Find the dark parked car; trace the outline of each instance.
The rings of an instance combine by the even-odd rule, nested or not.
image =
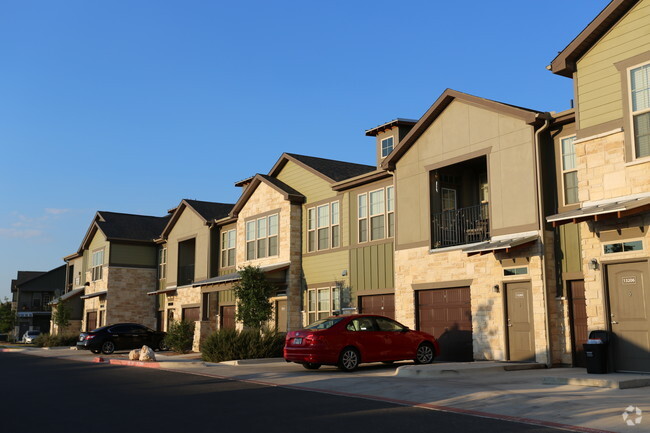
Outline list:
[[[142,325],[131,323],[121,323],[102,327],[91,331],[81,333],[77,342],[77,349],[82,350],[89,350],[97,354],[101,352],[105,354],[110,354],[117,350],[127,350],[141,348],[144,344],[155,350],[167,350],[164,340],[166,332],[155,331]]]
[[[285,340],[284,357],[286,361],[299,363],[308,369],[316,369],[323,365],[336,365],[344,371],[354,371],[361,362],[383,362],[388,363],[400,360],[412,359],[417,363],[426,364],[431,363],[439,351],[438,343],[432,335],[418,331],[414,331],[390,318],[372,315],[350,315],[331,317],[317,321],[301,330],[288,332]]]

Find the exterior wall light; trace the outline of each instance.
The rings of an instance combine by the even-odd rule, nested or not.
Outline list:
[[[597,259],[596,258],[592,258],[589,262],[588,264],[588,268],[591,270],[596,270],[599,268],[599,264]]]
[[[493,286],[493,292],[496,293],[500,293],[500,286],[497,284]]]

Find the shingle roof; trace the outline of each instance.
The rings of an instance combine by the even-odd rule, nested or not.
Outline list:
[[[367,173],[376,170],[375,166],[347,162],[308,156],[289,153],[286,154],[335,181],[340,181]]]
[[[184,201],[186,202],[207,221],[209,221],[221,219],[227,216],[234,206],[234,204],[211,202],[202,201],[185,199]]]
[[[300,192],[291,187],[285,183],[274,177],[261,174],[257,175],[274,185],[289,195],[304,196]]]
[[[152,241],[158,237],[169,220],[169,216],[160,217],[119,213],[103,211],[98,212],[102,219],[96,222],[108,239],[117,239],[143,241]]]
[[[20,285],[32,279],[45,274],[45,271],[17,271],[17,278],[11,280],[11,290],[12,292],[16,291],[16,286]]]

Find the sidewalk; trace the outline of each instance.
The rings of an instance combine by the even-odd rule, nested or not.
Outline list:
[[[223,363],[203,363],[194,353],[187,356],[173,356],[156,353],[158,362],[146,364],[166,370],[289,388],[386,401],[425,408],[562,428],[572,431],[593,432],[609,431],[613,432],[650,431],[650,389],[641,387],[625,389],[568,384],[570,379],[604,380],[619,383],[633,380],[650,382],[650,375],[587,375],[584,369],[568,368],[519,370],[523,364],[492,362],[457,363],[440,363],[424,366],[415,366],[411,363],[397,363],[391,366],[380,364],[363,365],[354,373],[343,373],[334,368],[325,366],[318,370],[309,371],[296,364],[289,364],[280,359]],[[21,353],[89,362],[98,358],[91,354],[65,349],[23,349]],[[641,409],[646,415],[638,425],[628,426],[622,416],[629,406]],[[104,357],[104,361],[114,364],[140,365],[145,363],[130,362],[123,356]],[[637,419],[637,412],[627,415],[630,421]],[[506,371],[504,367],[515,367],[515,371]],[[420,372],[414,375],[410,373],[417,368]]]

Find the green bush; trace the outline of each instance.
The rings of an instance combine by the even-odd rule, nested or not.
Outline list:
[[[278,357],[282,357],[285,338],[285,334],[272,330],[270,331],[266,330],[260,331],[252,329],[241,331],[229,329],[225,329],[217,331],[209,336],[201,345],[202,359],[208,362],[217,362],[240,359],[252,359]]]
[[[169,327],[164,341],[167,347],[171,350],[178,353],[187,353],[191,351],[193,345],[194,335],[194,323],[183,321],[173,321]]]
[[[34,344],[38,347],[50,347],[71,346],[75,346],[78,338],[78,334],[72,334],[52,335],[48,333],[43,333],[45,334],[41,334],[34,339]]]

